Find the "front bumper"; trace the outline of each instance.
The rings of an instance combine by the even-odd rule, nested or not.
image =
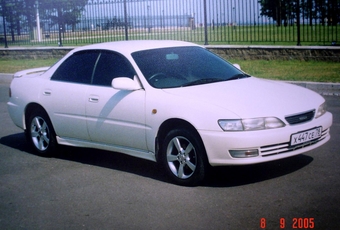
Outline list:
[[[326,143],[330,138],[330,128],[332,124],[332,114],[328,112],[322,116],[309,122],[297,125],[287,125],[283,128],[255,131],[225,132],[207,131],[199,130],[202,139],[208,156],[209,162],[212,166],[227,165],[242,165],[253,164],[271,161],[289,157],[303,153],[314,149]],[[322,126],[322,135],[321,137],[310,142],[294,146],[290,146],[290,139],[292,134]],[[238,158],[231,157],[229,150],[249,150],[257,149],[259,154],[257,157]]]

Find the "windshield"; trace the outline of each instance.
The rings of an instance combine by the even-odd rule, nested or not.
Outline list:
[[[167,48],[139,51],[132,54],[132,56],[148,82],[152,86],[156,88],[167,88],[182,87],[219,82],[244,78],[249,76],[245,74],[231,64],[216,55],[205,49],[200,47],[174,47],[170,48]]]

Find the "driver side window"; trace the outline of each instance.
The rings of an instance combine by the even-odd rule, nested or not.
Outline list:
[[[102,51],[100,55],[99,59],[96,65],[94,74],[92,82],[93,85],[104,86],[111,86],[111,83],[114,78],[119,77],[127,77],[133,79],[135,72],[133,68],[127,59],[121,55],[113,52],[107,51]]]

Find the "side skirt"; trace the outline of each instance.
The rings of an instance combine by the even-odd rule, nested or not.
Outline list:
[[[154,153],[152,152],[147,151],[138,149],[128,148],[120,146],[115,145],[111,145],[93,142],[81,140],[70,138],[62,138],[58,136],[56,136],[58,144],[63,145],[71,146],[75,147],[79,147],[92,148],[121,153],[126,154],[131,156],[148,160],[155,162],[156,162],[156,158]]]

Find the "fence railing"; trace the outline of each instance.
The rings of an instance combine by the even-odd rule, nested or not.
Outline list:
[[[85,5],[73,6],[73,8],[58,8],[58,4],[44,5],[43,0],[37,1],[35,5],[28,9],[28,5],[20,5],[26,2],[22,0],[0,0],[1,4],[0,19],[0,42],[7,46],[46,45],[81,45],[108,41],[149,39],[170,40],[182,40],[206,44],[269,44],[292,45],[335,45],[339,42],[340,24],[340,4],[338,0],[280,0],[276,1],[268,0],[134,0],[88,0]],[[64,0],[56,0],[61,5]]]

